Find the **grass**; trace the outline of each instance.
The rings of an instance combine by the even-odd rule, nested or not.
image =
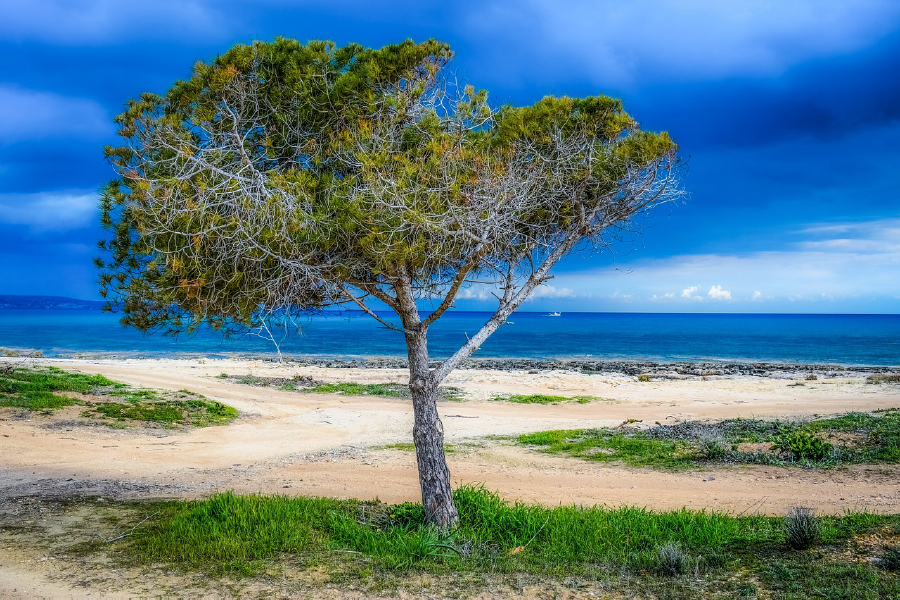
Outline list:
[[[231,379],[241,384],[262,387],[276,387],[283,390],[290,391],[300,390],[313,393],[328,394],[338,394],[352,396],[372,396],[392,398],[411,399],[411,395],[408,385],[397,383],[381,383],[367,384],[355,382],[325,383],[314,381],[310,378],[306,379],[299,376],[293,378],[265,377],[251,375],[233,376],[223,373],[218,378]],[[438,391],[438,401],[461,401],[464,393],[458,388],[450,386],[441,386]]]
[[[125,384],[114,382],[100,375],[88,375],[80,373],[72,373],[53,367],[38,369],[17,368],[10,372],[0,372],[0,405],[34,410],[55,409],[76,404],[78,400],[59,394],[59,392],[73,392],[83,394],[93,394],[99,391],[114,394],[124,393],[127,388]]]
[[[514,394],[491,397],[490,401],[501,401],[526,404],[557,404],[571,402],[582,404],[598,401],[611,402],[615,402],[615,400],[594,396],[585,395],[575,396],[563,396],[539,394],[522,395],[520,394]]]
[[[267,574],[271,564],[302,566],[318,565],[346,577],[364,578],[366,573],[429,573],[456,577],[458,573],[528,574],[570,581],[575,577],[601,582],[627,596],[706,597],[705,591],[732,597],[746,594],[785,598],[827,597],[831,598],[896,597],[900,592],[898,574],[856,559],[854,539],[878,531],[900,532],[899,517],[852,513],[841,517],[822,517],[819,541],[811,550],[795,551],[789,547],[781,518],[761,516],[732,516],[715,512],[680,510],[665,513],[641,509],[510,504],[480,487],[465,486],[453,492],[460,514],[459,528],[445,534],[425,525],[421,505],[410,503],[395,505],[328,498],[239,496],[227,492],[202,501],[155,503],[156,514],[115,545],[118,558],[136,564],[154,564],[217,575]]]
[[[30,369],[22,368],[0,374],[0,405],[30,410],[51,410],[76,405],[86,406],[83,417],[96,418],[119,425],[132,421],[174,425],[205,426],[223,424],[237,417],[239,412],[232,407],[210,400],[186,390],[172,393],[149,389],[136,389],[108,379],[101,375],[89,375],[65,371],[54,367]],[[105,401],[98,402],[61,395],[61,391],[102,397]]]
[[[843,464],[900,463],[900,409],[883,409],[871,413],[853,412],[827,418],[820,418],[806,422],[773,420],[732,419],[714,423],[686,422],[675,425],[660,425],[647,429],[624,427],[576,430],[554,430],[521,435],[514,439],[519,444],[538,447],[543,451],[603,462],[621,462],[631,466],[676,469],[714,463],[735,463],[785,465],[791,464],[809,467],[828,467]],[[745,451],[738,449],[741,443],[769,443],[771,451]]]
[[[343,382],[339,383],[325,383],[316,385],[308,390],[314,393],[334,393],[353,396],[372,396],[396,398],[411,399],[411,395],[408,385],[396,383],[386,383],[366,384],[351,382]],[[463,401],[463,392],[458,388],[450,386],[440,386],[438,390],[438,401]]]
[[[402,443],[397,443],[378,446],[374,449],[395,450],[407,452],[416,452],[415,444],[411,442],[400,442]],[[456,454],[459,450],[459,445],[456,444],[444,443],[444,452],[447,454]]]
[[[171,426],[176,425],[188,425],[201,427],[225,424],[238,416],[238,410],[219,402],[206,400],[201,396],[193,395],[189,400],[161,400],[150,402],[119,403],[115,402],[98,403],[86,412],[86,416],[94,415],[119,422],[130,421],[140,421],[157,423]]]
[[[557,430],[540,432],[518,436],[518,443],[531,446],[541,446],[543,450],[552,453],[560,453],[575,457],[601,462],[623,462],[631,466],[665,468],[669,469],[690,466],[700,457],[691,443],[680,440],[660,440],[649,438],[639,432],[608,429],[590,429],[586,430]]]

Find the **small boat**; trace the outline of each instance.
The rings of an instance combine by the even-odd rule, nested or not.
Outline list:
[[[513,325],[514,323],[514,322],[507,320],[502,324],[507,325]]]
[[[558,312],[551,312],[546,316],[555,317],[560,317],[562,313]]]

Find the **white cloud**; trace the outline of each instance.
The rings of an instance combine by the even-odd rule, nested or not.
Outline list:
[[[532,300],[540,298],[568,298],[576,295],[573,289],[562,287],[564,288],[556,288],[556,287],[544,284],[536,288],[529,297],[528,300]]]
[[[900,312],[895,299],[900,293],[900,251],[894,244],[900,234],[900,219],[882,219],[832,227],[822,226],[798,231],[798,241],[784,249],[742,254],[708,254],[680,255],[662,259],[629,261],[626,269],[617,270],[609,266],[557,275],[554,283],[572,290],[576,297],[604,298],[610,303],[599,309],[613,309],[618,300],[603,293],[609,289],[632,295],[628,307],[654,309],[674,289],[680,290],[665,306],[684,311],[701,304],[707,310],[759,310],[759,302],[764,301],[767,310],[797,310],[865,312]],[[828,243],[832,239],[850,240],[843,243]],[[698,285],[684,286],[684,281],[696,281]],[[700,293],[701,285],[708,293]]]
[[[72,190],[59,192],[44,192],[29,194],[0,194],[0,222],[8,224],[26,226],[35,231],[65,231],[87,226],[97,219],[98,194],[94,192],[83,190]]]
[[[98,103],[88,99],[63,96],[51,93],[23,89],[6,85],[0,85],[0,143],[51,138],[82,138],[95,139],[112,131],[113,127],[112,120]]]
[[[456,299],[467,299],[486,300],[492,297],[484,286],[474,286],[460,290],[457,294]]]
[[[719,300],[732,300],[732,296],[730,291],[722,289],[722,285],[714,285],[710,287],[707,295],[709,298]]]

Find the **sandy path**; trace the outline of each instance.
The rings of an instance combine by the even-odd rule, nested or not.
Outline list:
[[[231,425],[179,432],[166,430],[115,430],[102,427],[46,427],[49,418],[34,414],[30,420],[17,420],[4,413],[0,422],[0,494],[61,493],[93,493],[126,496],[202,496],[216,490],[322,495],[402,501],[419,497],[413,454],[376,448],[383,445],[411,440],[411,406],[404,400],[299,393],[247,386],[216,378],[220,373],[271,376],[309,375],[323,381],[404,382],[404,371],[299,367],[259,361],[213,360],[68,360],[43,363],[103,375],[134,385],[174,390],[187,389],[237,407],[243,416]],[[792,381],[756,377],[640,383],[624,375],[584,375],[565,372],[527,373],[471,370],[454,372],[446,383],[462,388],[470,400],[440,406],[448,442],[463,446],[448,458],[456,482],[480,482],[509,498],[548,504],[628,504],[662,509],[688,507],[781,514],[792,505],[810,505],[823,512],[840,513],[849,508],[900,513],[900,495],[896,483],[900,471],[893,467],[856,467],[819,472],[767,467],[732,467],[675,474],[603,465],[549,456],[483,438],[542,430],[615,425],[629,419],[670,424],[679,420],[809,415],[900,406],[900,387],[893,385],[867,386],[862,379],[837,379],[792,386]],[[564,405],[519,405],[485,401],[497,393],[538,393],[598,395],[610,401]]]

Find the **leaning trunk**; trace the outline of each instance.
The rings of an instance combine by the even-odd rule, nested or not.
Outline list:
[[[445,459],[443,428],[437,410],[437,384],[428,367],[428,358],[426,336],[424,330],[407,334],[410,377],[410,388],[413,402],[414,418],[413,432],[423,505],[427,521],[442,529],[449,529],[458,523],[458,514],[453,500],[449,470]]]

